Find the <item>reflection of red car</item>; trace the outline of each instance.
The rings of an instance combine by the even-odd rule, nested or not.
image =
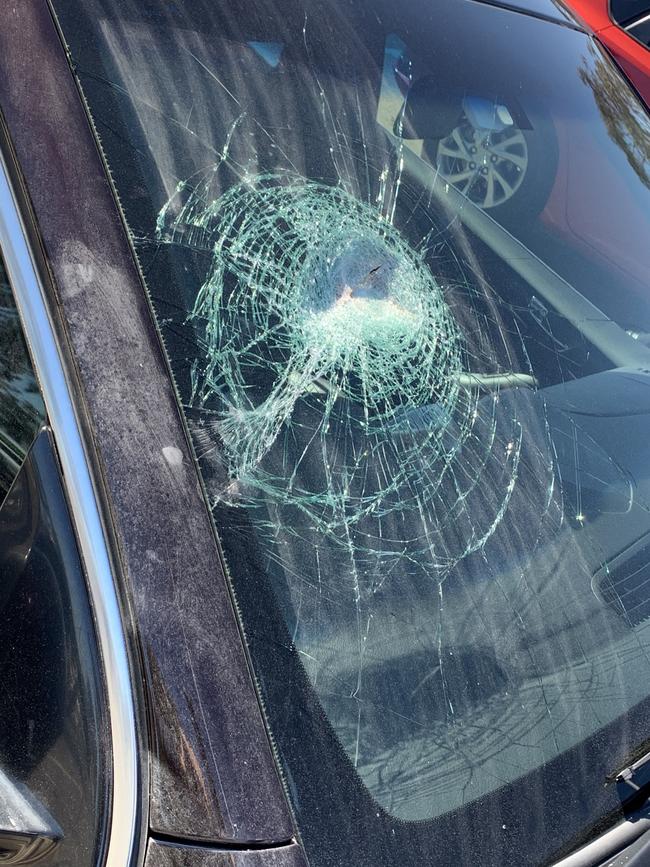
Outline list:
[[[417,65],[407,51],[399,56],[394,69],[395,81],[402,95],[408,94],[401,132],[405,138],[423,139],[422,157],[469,199],[501,223],[609,315],[619,314],[631,326],[635,318],[634,309],[620,310],[621,287],[631,289],[638,299],[646,299],[650,281],[650,248],[647,243],[650,224],[647,209],[631,185],[621,184],[620,174],[582,120],[559,114],[548,118],[539,107],[527,103],[529,129],[497,122],[495,110],[515,111],[514,103],[498,106],[470,91],[463,99],[461,119],[448,132],[445,128],[446,116],[440,106],[445,105],[451,118],[460,107],[442,100],[433,78],[418,78]],[[623,72],[646,105],[650,107],[650,51],[644,43],[650,41],[650,0],[566,0],[566,4],[584,23]],[[599,111],[610,119],[612,134],[638,142],[638,153],[624,156],[636,166],[644,183],[648,182],[646,151],[633,129],[644,109],[625,93],[625,84],[611,71],[608,79],[611,86],[599,90]],[[626,219],[602,221],[610,202],[617,202]],[[597,275],[593,268],[606,268],[607,282]]]
[[[558,164],[554,185],[541,216],[541,223],[562,235],[571,237],[576,248],[598,256],[603,264],[608,264],[613,278],[622,272],[631,285],[636,284],[639,297],[645,297],[650,275],[650,252],[645,241],[648,231],[648,215],[629,189],[622,187],[606,161],[602,160],[590,137],[580,125],[567,128],[555,123],[558,139]],[[650,11],[650,0],[619,0],[616,4],[607,0],[567,0],[567,4],[583,21],[618,64],[645,103],[650,108],[650,50],[641,40],[645,23],[644,6]],[[620,201],[628,218],[623,225],[605,227],[597,215],[604,212],[607,201]],[[598,185],[590,184],[597,162],[600,181]],[[608,298],[592,298],[605,309],[609,309]],[[576,274],[572,280],[580,282]]]
[[[642,42],[630,35],[632,27],[625,29],[610,16],[609,0],[568,0],[567,5],[581,18],[610,53],[635,87],[647,105],[650,106],[650,51]],[[650,1],[647,10],[650,14]],[[639,21],[644,17],[638,14]]]
[[[630,327],[636,318],[633,306],[621,311],[621,287],[625,287],[644,303],[650,284],[649,214],[633,185],[621,184],[620,173],[582,120],[561,115],[546,117],[527,104],[533,118],[530,130],[494,125],[496,111],[514,109],[514,104],[498,107],[473,95],[464,99],[462,121],[441,138],[425,109],[433,103],[434,84],[425,78],[410,85],[412,58],[403,54],[395,69],[395,78],[401,93],[409,92],[408,109],[402,121],[408,137],[424,139],[423,157],[472,201],[500,222],[607,314],[620,316]],[[650,50],[639,40],[645,7],[650,8],[650,0],[611,0],[620,25],[609,16],[609,0],[566,0],[630,80],[643,101],[650,107]],[[625,94],[625,84],[610,72],[610,89],[602,88],[599,110],[610,118],[620,137],[633,136],[636,101]],[[625,219],[603,221],[611,202],[617,202]],[[646,183],[646,152],[640,147],[636,164]],[[481,183],[480,172],[494,172],[494,184]],[[593,268],[604,268],[609,278],[605,281]],[[438,106],[434,115],[436,123],[445,116]],[[484,102],[484,120],[477,116]]]

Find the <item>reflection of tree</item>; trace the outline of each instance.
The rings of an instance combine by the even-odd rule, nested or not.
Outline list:
[[[630,165],[643,183],[650,187],[650,125],[643,107],[621,80],[621,75],[605,57],[590,45],[589,49],[594,63],[590,65],[584,57],[578,71],[583,82],[592,89],[597,104],[611,138],[624,152]]]

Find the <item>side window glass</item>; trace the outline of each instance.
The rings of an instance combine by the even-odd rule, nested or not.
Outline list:
[[[3,502],[28,450],[45,418],[45,410],[20,324],[18,314],[3,262],[0,257],[0,504]]]
[[[54,441],[46,422],[46,414],[5,267],[0,260],[0,689],[0,864],[26,865],[37,861],[45,867],[64,865],[91,867],[100,863],[108,812],[109,783],[108,720],[102,672],[87,589],[61,479]]]

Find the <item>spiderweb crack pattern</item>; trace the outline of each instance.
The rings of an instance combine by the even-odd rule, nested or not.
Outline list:
[[[486,401],[462,383],[467,351],[443,291],[420,252],[415,251],[378,209],[355,198],[342,188],[268,173],[231,187],[217,201],[208,201],[203,183],[192,189],[170,227],[166,210],[160,214],[159,232],[200,232],[212,241],[212,267],[196,299],[192,317],[204,331],[206,364],[194,373],[192,404],[217,406],[215,426],[226,457],[229,485],[220,495],[240,506],[258,507],[261,499],[296,507],[318,531],[368,554],[389,552],[426,560],[429,571],[440,579],[461,559],[483,547],[504,516],[515,485],[521,452],[521,427],[516,418],[505,420],[498,415],[499,392]],[[288,436],[295,420],[310,431],[288,466],[286,448],[279,462],[273,445]]]
[[[184,393],[190,424],[227,563],[243,582],[267,581],[286,627],[287,651],[295,652],[347,756],[375,800],[394,815],[411,820],[442,813],[492,790],[494,780],[518,775],[509,752],[544,747],[554,756],[573,741],[573,729],[560,730],[565,705],[578,706],[574,694],[545,672],[566,665],[571,651],[565,641],[548,651],[553,661],[538,657],[537,640],[560,594],[572,610],[583,613],[599,605],[584,582],[565,584],[559,562],[572,561],[576,570],[588,571],[567,522],[553,428],[567,426],[547,406],[514,311],[483,280],[450,278],[450,254],[423,203],[420,215],[402,185],[402,211],[393,210],[380,183],[376,197],[288,172],[249,173],[226,157],[215,166],[181,183],[158,215],[157,240],[191,250],[201,263],[202,283],[186,309],[194,359]],[[491,717],[506,741],[488,736]],[[473,261],[460,232],[458,253]]]

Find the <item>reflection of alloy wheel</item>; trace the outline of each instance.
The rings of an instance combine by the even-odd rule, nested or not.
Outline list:
[[[475,129],[465,117],[462,123],[449,135],[438,142],[436,163],[441,176],[457,188],[481,208],[488,209],[500,206],[513,197],[522,184],[528,169],[528,146],[523,133],[515,127],[509,126],[500,131]]]
[[[464,113],[456,127],[445,138],[424,140],[422,156],[437,167],[440,176],[462,192],[475,204],[512,229],[527,221],[534,220],[544,208],[556,178],[558,159],[558,142],[554,126],[549,116],[538,108],[527,112],[526,125],[521,127],[511,124],[497,130],[482,129],[472,124]]]

